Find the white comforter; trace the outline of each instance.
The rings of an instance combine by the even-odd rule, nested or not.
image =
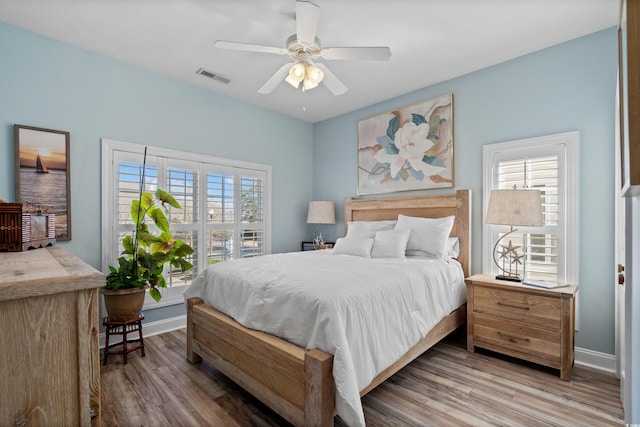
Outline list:
[[[466,293],[462,269],[457,261],[426,258],[388,259],[374,259],[345,255],[331,255],[331,250],[279,254],[233,260],[212,266],[200,273],[185,292],[185,298],[200,297],[210,306],[230,316],[244,326],[274,334],[307,349],[318,348],[334,355],[333,374],[336,386],[336,409],[339,416],[351,426],[365,425],[359,392],[379,373],[396,361],[423,337],[438,322],[465,301]]]

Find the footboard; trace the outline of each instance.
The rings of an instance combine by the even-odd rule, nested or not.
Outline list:
[[[187,359],[194,364],[204,358],[220,371],[294,425],[319,426],[333,425],[335,393],[335,387],[332,374],[333,355],[316,349],[309,351],[269,334],[245,328],[229,317],[204,304],[200,298],[189,298],[187,305]]]

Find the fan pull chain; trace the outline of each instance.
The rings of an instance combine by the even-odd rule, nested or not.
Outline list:
[[[306,91],[303,86],[302,90],[303,94],[303,103],[302,108],[303,112],[306,112]]]

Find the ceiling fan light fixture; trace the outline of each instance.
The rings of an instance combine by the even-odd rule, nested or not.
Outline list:
[[[314,65],[307,65],[306,70],[303,86],[305,90],[313,89],[318,86],[324,77],[324,72],[320,69]]]
[[[285,81],[292,85],[293,87],[298,88],[299,84],[305,79],[305,68],[304,64],[298,62],[293,65],[290,69]]]
[[[269,93],[284,80],[296,89],[300,88],[301,81],[303,91],[317,87],[322,82],[331,93],[336,96],[344,94],[348,89],[330,69],[320,62],[315,66],[313,60],[320,58],[327,60],[355,60],[388,61],[391,55],[390,47],[378,46],[322,47],[319,39],[316,34],[320,14],[318,5],[309,0],[296,0],[296,32],[288,37],[284,47],[267,46],[256,44],[219,40],[214,43],[217,48],[283,55],[287,55],[295,61],[283,65],[258,89],[258,93],[265,94]]]

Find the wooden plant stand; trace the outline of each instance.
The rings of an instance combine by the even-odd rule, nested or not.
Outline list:
[[[125,321],[114,321],[107,317],[103,318],[103,324],[106,328],[106,333],[103,364],[107,366],[107,360],[109,355],[123,355],[123,364],[127,364],[128,354],[133,351],[140,350],[143,358],[145,355],[144,343],[141,323],[145,315],[141,312],[137,318],[132,319]],[[122,341],[114,344],[109,344],[111,335],[122,335]],[[138,332],[138,339],[129,340],[127,335],[133,332]],[[110,349],[116,346],[121,346],[121,349],[115,350]],[[133,343],[138,345],[128,346]]]

